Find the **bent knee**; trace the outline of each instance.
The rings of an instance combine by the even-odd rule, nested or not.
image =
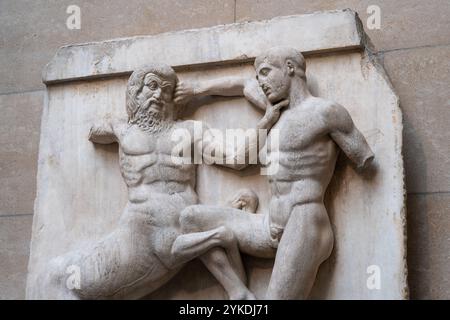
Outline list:
[[[221,242],[224,247],[229,247],[238,245],[238,241],[237,238],[232,230],[224,226],[220,226],[218,230],[219,234],[219,238]]]
[[[202,220],[199,218],[200,212],[200,205],[191,205],[193,206],[189,206],[182,210],[180,214],[179,221],[181,228],[181,229],[184,233],[189,232],[194,232],[199,231],[200,220]]]
[[[331,228],[324,228],[310,233],[309,239],[307,241],[312,244],[315,249],[316,255],[316,262],[321,263],[330,257],[334,244],[334,236]]]
[[[208,230],[213,229],[217,226],[217,217],[214,212],[211,208],[205,205],[191,205],[182,210],[180,214],[179,221],[182,231],[185,233],[199,232]]]
[[[327,259],[328,259],[332,252],[334,245],[334,235],[332,230],[331,228],[328,230],[324,231],[324,233],[322,236],[321,245],[323,248],[322,253],[323,251],[323,261]]]

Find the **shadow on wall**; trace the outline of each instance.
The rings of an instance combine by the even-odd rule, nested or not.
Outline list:
[[[431,297],[430,278],[430,253],[429,249],[430,237],[429,221],[427,203],[426,199],[420,201],[422,196],[420,195],[414,198],[419,198],[415,206],[416,210],[411,212],[408,208],[413,208],[413,197],[406,199],[407,221],[407,252],[408,274],[408,283],[410,291],[410,299],[425,299]],[[420,137],[410,121],[407,113],[403,113],[403,152],[405,163],[405,179],[414,176],[416,181],[421,181],[423,190],[427,190],[427,174],[426,157]],[[406,163],[408,159],[413,157],[421,163],[422,163],[421,170],[414,172],[408,172]],[[408,186],[407,180],[405,185]]]

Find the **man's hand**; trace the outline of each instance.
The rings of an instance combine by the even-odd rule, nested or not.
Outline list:
[[[278,119],[280,115],[281,111],[281,109],[288,106],[289,105],[289,101],[287,98],[286,100],[282,100],[282,101],[274,105],[271,104],[267,106],[266,110],[265,115],[268,119],[272,119],[276,122]]]
[[[178,105],[183,105],[187,103],[198,94],[198,90],[196,90],[196,85],[192,83],[193,84],[189,85],[182,81],[179,81],[175,89],[174,98],[174,102]]]
[[[264,116],[261,120],[259,124],[259,128],[269,129],[277,122],[279,118],[281,113],[281,109],[288,106],[289,105],[289,101],[290,100],[286,99],[274,105],[270,104],[267,106],[266,111]]]

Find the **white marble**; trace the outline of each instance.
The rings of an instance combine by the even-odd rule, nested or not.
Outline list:
[[[164,33],[152,36],[143,36],[82,44],[65,46],[59,49],[55,56],[46,67],[43,73],[43,82],[48,83],[60,82],[72,79],[93,78],[130,73],[146,64],[150,61],[155,62],[166,63],[176,68],[183,68],[194,65],[210,65],[234,62],[245,62],[251,60],[264,50],[274,46],[294,46],[305,54],[358,48],[362,48],[365,38],[358,19],[355,12],[350,10],[321,12],[297,16],[280,17],[265,21],[238,23],[207,28]],[[307,32],[286,32],[286,30],[307,30]]]
[[[356,126],[366,138],[374,154],[377,173],[373,179],[366,179],[356,172],[345,157],[340,158],[328,190],[325,203],[330,217],[335,240],[331,256],[321,266],[310,297],[324,299],[402,299],[407,297],[406,266],[406,229],[402,154],[402,118],[397,98],[381,66],[366,53],[359,25],[352,11],[345,11],[279,18],[266,22],[249,23],[108,42],[63,48],[49,65],[44,77],[48,84],[42,125],[37,192],[27,290],[27,298],[53,298],[42,293],[47,289],[36,276],[46,270],[51,259],[70,251],[83,248],[115,230],[127,199],[127,191],[119,170],[117,145],[96,146],[87,139],[91,124],[107,115],[118,118],[126,118],[125,106],[126,74],[131,70],[153,61],[162,61],[176,67],[178,76],[185,83],[206,81],[233,75],[246,78],[255,77],[252,59],[273,45],[286,44],[308,53],[327,51],[326,55],[306,55],[308,86],[314,95],[337,102],[348,110]],[[251,187],[259,197],[258,213],[267,211],[270,196],[266,177],[253,167],[237,173],[229,169],[199,165],[196,190],[201,204],[225,205],[238,189]],[[184,118],[201,120],[216,128],[250,128],[263,116],[243,98],[236,97],[206,99],[200,108],[190,107],[184,114]],[[221,286],[200,264],[193,262],[160,289],[153,292],[148,298],[181,298],[206,299],[227,297]],[[273,261],[244,256],[250,289],[259,298],[265,297]],[[104,57],[115,57],[107,67],[92,68],[92,56],[99,56],[99,47],[119,42]],[[371,279],[367,269],[371,265],[379,266],[380,288],[368,288],[367,281]],[[197,53],[191,55],[180,49],[179,38],[196,39]],[[227,34],[226,43],[218,46],[215,38],[204,34]],[[68,80],[105,76],[112,78],[73,82]],[[288,32],[281,38],[279,28],[272,26],[281,23]],[[329,24],[336,31],[332,37],[326,36]],[[354,30],[340,37],[338,30]],[[68,56],[78,69],[67,63]],[[157,46],[150,56],[144,53]],[[245,59],[239,58],[242,51],[247,53]],[[263,33],[265,38],[253,36]],[[154,41],[161,36],[165,41]],[[202,55],[209,50],[213,55]]]

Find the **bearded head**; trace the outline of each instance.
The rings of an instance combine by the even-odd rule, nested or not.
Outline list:
[[[173,94],[177,81],[177,77],[174,71],[170,66],[163,64],[151,64],[133,72],[128,81],[126,97],[126,106],[129,124],[135,124],[144,129],[152,131],[158,131],[167,121],[175,119],[175,109],[173,99]]]

